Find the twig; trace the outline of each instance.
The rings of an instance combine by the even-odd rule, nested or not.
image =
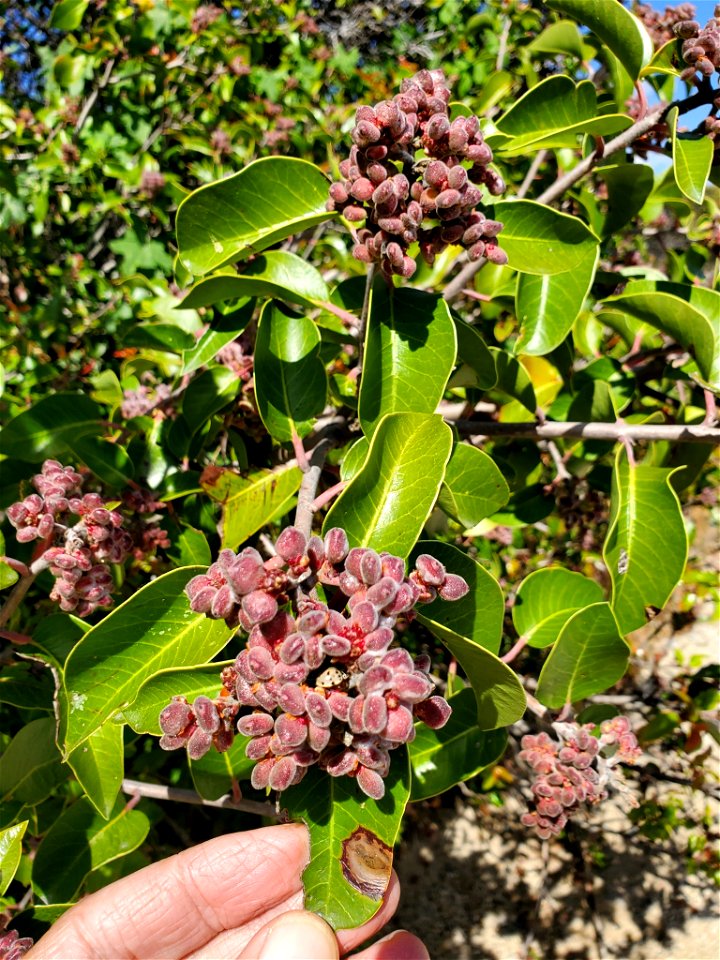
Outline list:
[[[458,295],[475,275],[487,262],[486,258],[482,257],[479,260],[466,263],[458,273],[446,286],[442,295],[444,300],[449,301]]]
[[[235,809],[265,817],[270,817],[274,819],[282,819],[272,804],[249,800],[234,800],[231,794],[227,794],[214,801],[206,800],[194,791],[128,779],[123,779],[122,784],[122,791],[131,796],[141,796],[156,800],[162,800],[213,807]]]
[[[510,29],[511,27],[511,21],[509,17],[506,17],[503,22],[503,27],[500,35],[498,51],[496,56],[495,71],[498,72],[503,69],[505,57],[507,52],[507,47]]]
[[[37,576],[50,565],[42,556],[31,564],[27,574],[17,581],[0,610],[0,628],[2,628],[7,624]]]
[[[711,86],[708,79],[707,84],[701,84],[701,89],[694,95],[679,101],[659,104],[634,124],[604,145],[603,157],[605,158],[631,145],[634,141],[648,132],[662,120],[672,107],[677,106],[681,115],[697,107],[711,104],[717,93]],[[598,157],[593,152],[565,174],[561,176],[536,199],[538,203],[549,204],[560,197],[564,192],[592,169]]]
[[[500,658],[505,664],[512,662],[525,647],[527,644],[527,639],[522,635],[504,656]]]
[[[312,504],[312,509],[314,513],[341,493],[347,485],[347,481],[340,481],[332,486],[316,497]]]
[[[620,441],[626,438],[633,441],[664,441],[686,443],[720,444],[720,429],[701,425],[667,425],[585,422],[508,423],[491,421],[456,420],[449,422],[462,434],[491,437],[515,437],[546,440],[569,439],[584,439]]]
[[[93,108],[101,90],[109,83],[115,63],[114,58],[107,62],[104,73],[98,82],[94,87],[84,104],[77,121],[74,132],[74,138],[79,135]]]
[[[318,443],[314,448],[307,467],[303,471],[303,476],[299,492],[294,525],[305,534],[306,538],[310,537],[312,532],[313,504],[315,499],[325,457],[330,446],[330,440],[326,439]]]
[[[368,318],[371,293],[375,274],[375,265],[374,263],[369,266],[366,278],[366,283],[362,308],[357,330],[358,348],[358,371],[362,370],[365,334]]]
[[[548,156],[548,151],[544,149],[540,149],[536,154],[519,189],[516,194],[516,198],[521,199],[525,198],[542,164]]]

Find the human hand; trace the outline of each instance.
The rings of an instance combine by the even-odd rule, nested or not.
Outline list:
[[[65,913],[26,955],[27,960],[120,960],[124,958],[234,958],[246,960],[337,960],[377,933],[395,912],[399,897],[399,883],[394,872],[378,913],[361,927],[334,932],[320,917],[303,910],[301,874],[310,857],[307,830],[302,824],[288,824],[221,836],[147,867],[91,895]],[[397,931],[351,957],[357,960],[430,960],[421,940],[404,931]]]

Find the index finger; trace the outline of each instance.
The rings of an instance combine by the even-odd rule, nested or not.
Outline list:
[[[138,957],[179,958],[198,948],[222,931],[240,926],[301,890],[301,874],[310,857],[307,829],[301,824],[286,824],[226,835],[209,841],[143,869],[90,896],[65,914],[25,956],[30,960],[99,960],[106,957],[121,960]]]

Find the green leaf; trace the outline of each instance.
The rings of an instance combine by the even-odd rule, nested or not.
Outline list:
[[[184,308],[197,308],[236,299],[249,297],[274,298],[306,306],[314,306],[329,299],[329,291],[320,273],[309,263],[293,253],[282,251],[270,251],[245,265],[240,275],[231,270],[219,271],[198,282],[188,293],[180,305]]]
[[[53,7],[48,24],[49,28],[66,31],[71,31],[79,27],[89,4],[89,0],[58,0]]]
[[[513,623],[519,636],[524,638],[530,646],[542,648],[554,643],[565,624],[574,613],[583,608],[603,601],[603,591],[598,583],[580,574],[561,567],[545,567],[533,572],[523,580],[518,590],[512,610]]]
[[[369,546],[379,551],[384,550],[403,557],[407,556],[418,537],[437,497],[452,447],[452,432],[439,416],[431,414],[397,413],[385,417],[374,432],[366,462],[333,505],[325,518],[324,530],[339,526],[346,530],[351,546]]]
[[[477,709],[474,694],[470,688],[466,688],[448,700],[453,712],[446,726],[434,731],[422,723],[416,724],[416,737],[408,746],[412,773],[411,802],[422,800],[441,794],[459,782],[466,781],[497,761],[505,751],[507,740],[505,730],[481,731],[476,723]]]
[[[0,590],[6,589],[15,584],[19,578],[19,573],[4,561],[0,561]],[[6,556],[6,548],[4,536],[0,530],[0,556]]]
[[[215,801],[232,790],[234,781],[249,780],[256,762],[245,755],[245,750],[250,738],[236,734],[234,741],[227,751],[220,753],[213,748],[198,761],[188,760],[193,783],[197,792],[206,800]]]
[[[600,602],[583,608],[572,615],[563,628],[544,665],[538,681],[537,696],[541,703],[552,708],[561,708],[564,704],[574,702],[603,691],[618,681],[624,675],[629,660],[630,648],[618,631],[618,624],[608,603]]]
[[[528,44],[526,49],[535,52],[557,54],[564,54],[583,59],[582,38],[575,23],[567,20],[559,20],[548,26]]]
[[[269,157],[255,161],[235,175],[199,188],[187,197],[179,206],[176,219],[177,241],[181,260],[186,269],[195,276],[203,276],[222,264],[245,258],[262,250],[295,233],[299,233],[336,215],[325,210],[328,193],[328,181],[319,169],[307,161],[283,157]]]
[[[648,64],[643,70],[641,76],[648,76],[657,73],[679,76],[687,66],[682,57],[682,40],[678,38],[673,38],[656,50]]]
[[[652,167],[647,164],[635,163],[625,163],[599,167],[596,172],[605,182],[607,189],[607,210],[602,228],[603,239],[616,233],[638,214],[653,190],[654,184],[654,175]]]
[[[110,817],[119,793],[124,771],[123,726],[107,722],[98,729],[68,756],[68,762],[89,800],[105,820]]]
[[[702,204],[704,197],[714,153],[714,143],[705,133],[691,134],[679,134],[677,130],[679,112],[676,106],[669,111],[667,119],[672,144],[673,168],[675,179],[680,190],[693,203]]]
[[[183,363],[182,376],[190,373],[212,361],[222,348],[237,338],[246,328],[253,316],[255,305],[255,299],[249,298],[239,305],[238,309],[229,314],[216,317],[209,328],[193,348],[183,353]]]
[[[12,880],[19,864],[22,851],[22,839],[29,821],[26,820],[0,831],[0,896],[4,895]]]
[[[351,445],[340,464],[340,479],[346,482],[350,481],[362,467],[366,459],[370,446],[370,442],[366,436],[362,436]]]
[[[220,675],[223,668],[234,662],[229,660],[201,665],[194,665],[182,668],[166,670],[157,673],[142,685],[133,703],[123,711],[122,718],[136,733],[160,736],[159,714],[175,695],[184,696],[190,702],[200,695],[215,699],[222,685]]]
[[[151,826],[148,818],[140,810],[128,810],[124,801],[119,799],[108,820],[104,819],[87,799],[81,798],[61,814],[48,831],[37,850],[33,864],[32,885],[46,903],[72,901],[86,876],[92,871],[136,849],[144,840]]]
[[[490,730],[510,725],[521,718],[527,704],[522,685],[513,670],[487,649],[445,628],[441,631],[429,622],[428,627],[436,633],[463,669],[472,687],[477,703],[477,724],[481,730]]]
[[[21,709],[45,709],[49,711],[53,710],[53,700],[55,689],[50,670],[38,670],[38,663],[30,661],[12,663],[4,667],[0,675],[0,703],[5,703]],[[30,655],[34,658],[35,650]]]
[[[615,422],[619,412],[615,404],[613,392],[609,384],[602,380],[592,380],[581,388],[573,399],[567,411],[567,420],[573,422],[583,421]]]
[[[61,455],[66,452],[68,442],[87,434],[97,434],[102,413],[102,409],[84,394],[59,393],[48,396],[36,402],[32,407],[13,418],[0,432],[0,454],[27,462],[39,462],[48,457]]]
[[[612,582],[612,607],[623,634],[645,625],[647,606],[662,608],[682,576],[687,556],[687,539],[680,504],[671,484],[672,470],[642,465],[630,466],[620,450],[614,467],[609,524],[603,554]]]
[[[146,323],[134,325],[123,339],[123,346],[133,346],[178,354],[193,348],[196,340],[192,334],[175,325],[166,323]]]
[[[647,65],[653,53],[653,42],[639,19],[617,2],[608,3],[607,0],[546,0],[549,7],[578,21],[589,28],[618,58],[633,80],[637,80],[643,67]]]
[[[176,547],[179,552],[177,566],[209,566],[212,561],[212,555],[205,534],[201,531],[191,527],[186,527],[176,542]]]
[[[498,146],[504,156],[524,155],[530,150],[554,147],[574,146],[578,135],[585,133],[596,136],[603,136],[618,132],[632,124],[632,119],[622,114],[598,115],[597,99],[594,84],[586,80],[576,84],[566,75],[554,75],[545,79],[530,89],[505,112],[496,122],[497,130],[513,139]]]
[[[371,437],[382,417],[389,414],[406,413],[432,414],[442,397],[456,358],[456,333],[447,304],[441,297],[418,290],[389,287],[380,276],[373,285],[371,297],[359,398],[359,416],[364,432]]]
[[[525,368],[519,361],[504,350],[497,348],[489,348],[490,352],[494,359],[497,372],[497,380],[496,389],[515,399],[534,417],[537,406],[537,400],[530,376]]]
[[[545,355],[556,348],[564,341],[581,311],[594,279],[599,253],[598,247],[588,250],[584,261],[568,272],[550,275],[519,274],[516,297],[516,315],[521,327],[520,336],[514,347],[515,353],[530,355]]]
[[[327,377],[323,363],[319,355],[321,339],[317,326],[306,316],[286,313],[277,303],[269,302],[263,307],[258,325],[254,357],[254,384],[259,413],[268,432],[276,440],[287,442],[295,435],[303,437],[312,429],[316,416],[320,414],[325,406],[327,397]]]
[[[2,802],[11,800],[34,806],[46,798],[58,784],[67,778],[67,769],[62,763],[55,741],[55,720],[48,717],[34,720],[23,727],[16,733],[0,759],[0,778]]]
[[[453,314],[457,339],[457,359],[467,365],[473,372],[475,376],[475,385],[482,390],[490,390],[497,382],[497,373],[494,358],[482,337],[476,329]]]
[[[304,908],[320,915],[336,930],[355,927],[369,920],[379,909],[391,872],[393,848],[399,833],[402,816],[411,791],[407,752],[401,748],[393,751],[390,773],[385,780],[385,797],[377,802],[364,795],[353,778],[345,777],[334,778],[312,766],[301,783],[283,793],[283,803],[292,819],[305,821],[310,834],[310,861],[303,874]],[[344,857],[348,865],[343,869]]]
[[[120,445],[99,437],[86,435],[77,437],[69,435],[65,439],[66,449],[74,456],[75,460],[83,463],[104,483],[114,488],[125,488],[134,476],[134,469],[133,464],[126,450]]]
[[[449,602],[439,598],[417,608],[418,619],[441,639],[454,641],[458,636],[495,654],[500,649],[504,611],[504,600],[500,586],[493,576],[477,561],[452,545],[438,541],[420,540],[412,552],[410,563],[411,569],[420,553],[430,554],[441,562],[449,572],[463,577],[469,585],[469,592],[459,600]]]
[[[442,510],[466,529],[472,527],[488,516],[494,513],[509,500],[510,493],[507,483],[495,462],[483,451],[467,443],[457,443],[447,466],[443,483],[438,499],[438,505]]]
[[[172,571],[147,584],[90,630],[72,651],[65,664],[63,707],[67,722],[64,750],[70,754],[116,712],[124,710],[134,700],[142,683],[160,670],[189,665],[204,657],[211,658],[223,648],[233,631],[222,622],[191,611],[184,588],[192,577],[202,572],[202,568],[190,567]]]
[[[202,472],[201,486],[211,498],[223,504],[222,535],[222,546],[235,549],[249,537],[272,519],[299,489],[303,473],[296,467],[289,467],[272,470],[262,469],[251,471],[244,476],[228,469],[209,467]]]
[[[671,336],[695,357],[702,376],[714,389],[720,389],[720,312],[706,314],[706,310],[712,311],[720,297],[715,291],[707,291],[708,296],[700,300],[692,288],[677,284],[667,284],[662,281],[637,280],[629,282],[620,295],[608,298],[604,301],[604,305],[615,305],[625,313]],[[686,299],[681,298],[680,293],[685,293]]]
[[[223,366],[216,366],[195,377],[184,392],[182,400],[182,414],[192,436],[204,426],[211,417],[229,404],[236,397],[240,384],[239,378],[235,372]]]
[[[520,272],[541,275],[565,274],[587,263],[598,242],[597,238],[585,224],[577,218],[529,200],[512,200],[499,202],[494,205],[494,217],[505,224],[498,240],[508,256],[509,266]]]

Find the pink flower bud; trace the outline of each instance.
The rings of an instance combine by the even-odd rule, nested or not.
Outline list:
[[[417,718],[421,720],[432,729],[438,729],[442,727],[447,723],[452,711],[446,700],[439,696],[434,696],[416,705],[414,713]]]
[[[198,727],[191,736],[187,744],[188,755],[191,759],[196,761],[202,758],[210,749],[212,745],[212,735],[199,727]]]
[[[360,766],[357,775],[357,781],[359,786],[366,795],[375,800],[380,800],[384,797],[385,791],[384,781],[376,771],[371,770],[364,766]]]
[[[277,696],[278,706],[288,714],[296,716],[301,716],[305,711],[305,699],[299,684],[289,682],[282,685],[279,690]]]
[[[334,564],[339,564],[347,555],[349,548],[348,538],[345,532],[342,528],[333,528],[326,533],[324,541],[326,558],[329,563]]]
[[[215,703],[207,697],[200,695],[194,701],[193,708],[199,727],[207,733],[211,735],[217,732],[220,727],[220,718]]]
[[[373,693],[366,697],[363,707],[362,721],[364,729],[371,734],[380,734],[384,729],[388,720],[388,714],[387,705],[383,696],[379,693]]]
[[[266,713],[259,712],[255,712],[251,714],[241,717],[237,722],[237,726],[238,732],[245,736],[252,737],[258,737],[269,733],[274,727],[274,722],[273,717]]]
[[[243,597],[242,602],[242,608],[248,618],[254,623],[263,623],[272,620],[278,611],[277,601],[269,594],[260,590],[256,590]]]
[[[447,574],[439,590],[439,594],[445,600],[452,601],[460,599],[468,593],[469,587],[466,581],[461,577],[455,574]]]
[[[309,718],[317,725],[321,727],[328,727],[332,721],[332,712],[325,698],[315,692],[311,691],[305,695],[305,707]]]

